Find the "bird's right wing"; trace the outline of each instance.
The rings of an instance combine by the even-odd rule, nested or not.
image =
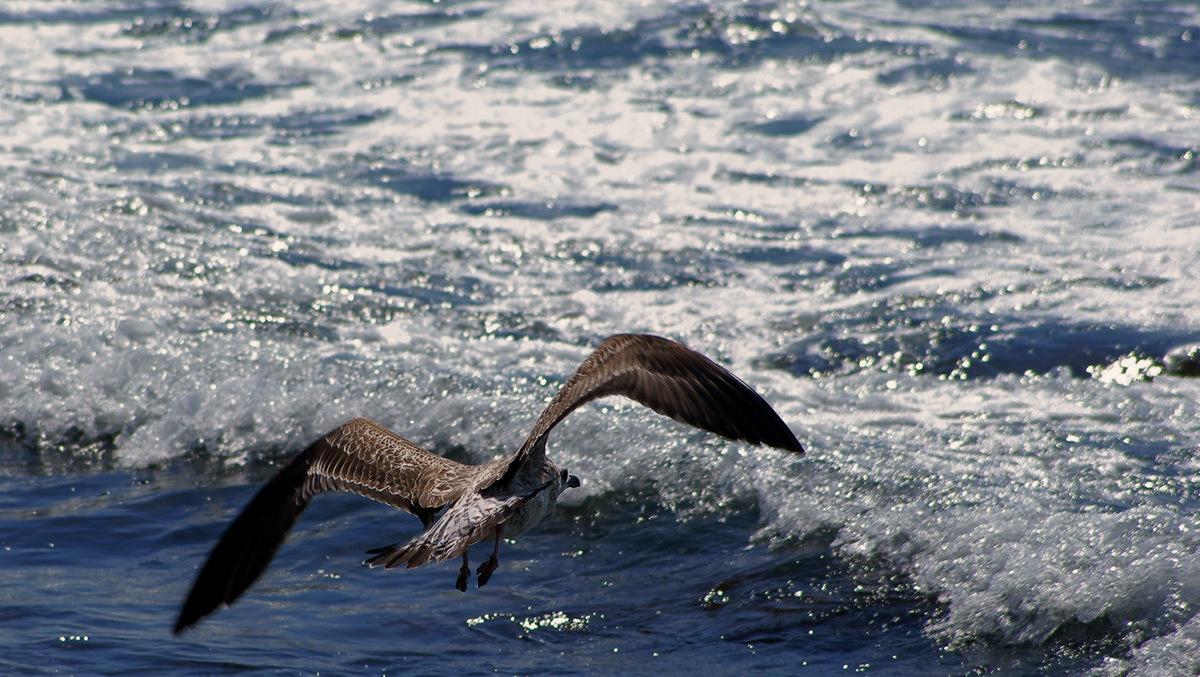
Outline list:
[[[197,576],[173,629],[176,635],[222,604],[231,605],[263,572],[313,496],[324,491],[341,490],[354,492],[417,515],[428,528],[439,508],[471,489],[472,468],[430,453],[369,419],[356,418],[331,431],[298,455],[260,490],[226,531]]]
[[[703,355],[675,341],[646,334],[619,334],[605,339],[565,383],[540,416],[520,450],[514,455],[502,482],[507,482],[530,457],[535,465],[542,454],[550,431],[569,414],[583,404],[598,398],[615,395],[628,397],[661,414],[732,440],[741,440],[753,445],[762,444],[800,454],[804,451],[796,437],[767,402],[748,385],[724,368]]]

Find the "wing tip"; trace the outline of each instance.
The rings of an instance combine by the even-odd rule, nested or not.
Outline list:
[[[801,443],[793,436],[788,444],[775,447],[792,453],[800,456],[804,456],[806,452]]]
[[[757,445],[764,445],[801,456],[804,456],[806,452],[803,446],[792,432],[786,426],[781,429],[774,431],[770,434],[762,436],[750,443]]]
[[[182,614],[176,621],[172,629],[172,634],[178,637],[194,623],[196,619],[189,619],[185,620]]]
[[[211,602],[211,597],[203,592],[193,589],[184,603],[172,628],[173,636],[179,636],[216,610],[221,606],[221,602]]]
[[[791,429],[779,418],[777,429],[773,431],[769,439],[765,440],[768,445],[781,450],[797,454],[803,456],[805,453],[805,449]]]

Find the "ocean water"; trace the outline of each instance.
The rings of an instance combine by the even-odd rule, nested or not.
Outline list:
[[[1200,338],[1200,4],[1193,2],[807,1],[803,2],[240,0],[10,0],[0,10],[0,670],[8,674],[341,675],[429,674],[1178,675],[1200,673],[1200,390],[1195,349]],[[766,396],[807,447],[804,457],[722,441],[616,399],[587,405],[554,432],[549,453],[582,479],[550,519],[501,551],[501,567],[486,588],[455,591],[456,563],[389,572],[361,567],[365,551],[415,534],[417,519],[354,495],[318,497],[263,578],[237,603],[176,638],[169,628],[198,567],[229,521],[282,462],[339,422],[365,414],[438,453],[478,463],[513,451],[557,387],[604,336],[633,330],[671,336],[721,361]]]

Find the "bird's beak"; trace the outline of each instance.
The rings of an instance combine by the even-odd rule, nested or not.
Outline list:
[[[579,478],[573,475],[569,475],[567,480],[566,487],[571,488],[577,488],[581,486]]]

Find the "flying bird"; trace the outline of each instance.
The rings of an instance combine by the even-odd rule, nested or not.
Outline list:
[[[569,378],[536,421],[531,432],[516,454],[480,465],[467,465],[433,454],[367,418],[355,418],[329,432],[291,460],[274,478],[267,482],[224,533],[200,571],[173,627],[176,635],[215,610],[220,604],[231,605],[260,576],[313,496],[330,490],[350,491],[412,513],[420,519],[425,530],[408,541],[369,551],[367,566],[412,567],[462,556],[456,587],[465,592],[470,576],[467,547],[489,537],[495,542],[490,558],[476,569],[478,587],[484,586],[499,566],[498,552],[501,539],[518,537],[546,517],[565,489],[580,486],[579,480],[545,456],[549,432],[581,404],[606,396],[623,395],[667,416],[728,438],[803,454],[801,443],[766,401],[744,382],[706,357],[677,342],[651,335],[623,334],[606,338]]]

